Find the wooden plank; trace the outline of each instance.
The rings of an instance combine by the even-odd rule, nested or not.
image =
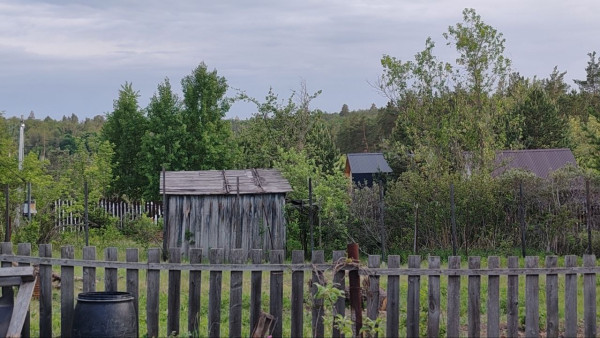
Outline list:
[[[525,296],[526,302],[525,307],[526,311],[525,328],[525,335],[528,337],[537,337],[539,334],[539,275],[535,274],[526,275],[526,292]],[[536,256],[527,256],[525,259],[525,264],[527,268],[533,268],[539,266],[539,258]]]
[[[3,255],[7,255],[9,259],[13,258],[12,246],[12,242],[2,242],[0,245],[0,251]],[[11,260],[8,260],[2,262],[0,272],[1,273],[7,276],[13,277],[17,275],[10,274],[14,268],[12,268],[12,264]],[[3,297],[5,296],[12,302],[14,302],[14,292],[12,287],[2,287],[2,293]]]
[[[345,292],[345,271],[341,270],[335,271],[333,278],[334,287]],[[333,315],[341,314],[343,317],[345,314],[345,297],[339,297],[334,305],[333,310]],[[333,263],[335,267],[339,264],[344,264],[346,259],[347,255],[345,250],[337,250],[333,252]],[[341,337],[341,333],[336,327],[335,322],[332,329],[332,337]],[[303,251],[300,251],[299,258],[299,262],[302,263],[303,261]],[[302,278],[305,275],[301,274]],[[298,331],[301,333],[303,331]]]
[[[291,337],[303,337],[303,317],[304,313],[303,309],[304,297],[304,271],[292,271],[291,310]],[[304,250],[292,250],[292,264],[300,264],[304,262]]]
[[[39,311],[39,332],[41,337],[53,337],[52,330],[52,265],[40,265],[39,268],[40,288]],[[52,244],[39,244],[39,257],[52,257]]]
[[[312,276],[311,296],[313,300],[313,303],[311,316],[312,332],[314,337],[322,337],[324,334],[324,325],[322,316],[324,312],[324,304],[323,299],[315,299],[314,295],[315,295],[317,291],[317,287],[315,283],[319,283],[320,285],[324,285],[325,283],[323,276],[323,271],[317,269],[313,269]],[[324,250],[314,250],[312,253],[311,263],[315,264],[324,263]]]
[[[546,337],[558,337],[559,333],[559,320],[558,297],[558,276],[555,274],[548,274],[546,277]],[[546,256],[545,262],[546,268],[552,268],[557,266],[558,256]]]
[[[519,297],[519,275],[509,275],[507,279],[507,337],[518,337],[519,323],[518,307]],[[519,266],[518,256],[510,256],[508,259],[508,268],[517,269]]]
[[[243,271],[231,271],[230,282],[230,288],[229,321],[229,337],[242,337],[242,303],[243,281]],[[242,264],[246,255],[242,249],[231,249],[231,262],[235,264]]]
[[[420,335],[419,329],[420,319],[420,276],[416,275],[414,276],[409,276],[408,279],[407,308],[406,333],[408,337],[419,337]],[[421,257],[417,255],[410,255],[408,261],[408,269],[420,268]]]
[[[147,334],[148,337],[159,337],[159,304],[160,282],[160,270],[154,269],[148,269],[147,274],[147,281],[146,295],[147,299],[146,310]],[[148,251],[148,263],[159,263],[161,254],[160,249],[156,248],[150,248]]]
[[[480,276],[468,276],[468,283],[468,336],[471,337],[479,337],[481,330],[480,316],[481,296],[480,298],[481,285]],[[470,269],[480,269],[480,257],[474,256],[468,257],[468,265]]]
[[[222,271],[211,271],[209,285],[210,283],[209,296],[208,323],[208,337],[221,337],[220,328],[221,295],[222,281]],[[209,250],[209,259],[211,263],[220,264],[224,261],[224,250],[221,248],[214,248]]]
[[[60,287],[61,295],[61,337],[70,337],[74,313],[74,267],[70,266],[61,266],[61,283]],[[61,247],[61,257],[67,259],[74,259],[74,247],[69,245]]]
[[[596,323],[596,274],[584,274],[583,277],[584,313],[584,336],[589,337],[596,337],[597,332]],[[583,265],[586,267],[592,267],[596,266],[596,259],[595,255],[583,255]]]
[[[136,331],[139,335],[139,269],[126,269],[126,289],[134,298],[134,304],[136,320]],[[137,262],[139,259],[139,253],[137,248],[126,248],[126,262]]]
[[[27,316],[29,312],[29,306],[32,296],[36,281],[34,280],[27,282],[23,283],[20,287],[16,298],[15,303],[7,331],[6,337],[20,337],[23,329],[23,325]]]
[[[181,271],[175,270],[169,270],[168,277],[168,282],[167,317],[167,333],[170,335],[179,335],[180,308],[181,290]],[[176,264],[181,264],[181,253],[180,249],[176,247],[177,248],[169,248],[169,263]]]
[[[250,320],[251,328],[250,332],[252,332],[258,323],[261,311],[261,300],[262,274],[262,270],[255,268],[256,271],[251,271],[250,310]],[[252,263],[256,265],[262,262],[262,249],[251,249],[251,255]]]
[[[448,284],[447,291],[448,295],[447,304],[447,337],[460,337],[460,290],[461,276],[448,276]],[[448,259],[448,269],[460,269],[461,260],[461,256],[450,256]]]
[[[31,244],[29,243],[19,243],[17,249],[17,254],[21,256],[30,256],[31,254]],[[29,310],[26,315],[25,320],[23,324],[23,328],[21,332],[21,337],[25,338],[29,338],[30,336],[30,315]],[[29,263],[19,263],[19,266],[29,266]]]
[[[271,334],[272,337],[283,337],[283,329],[282,325],[283,321],[283,271],[272,271],[270,274],[270,314],[275,317],[275,323],[272,329]],[[279,264],[283,263],[284,255],[284,250],[272,250],[270,253],[270,262],[273,264]]]
[[[83,292],[92,292],[96,291],[96,267],[89,267],[83,266]],[[93,246],[87,246],[83,248],[83,261],[89,260],[90,261],[96,259],[96,248]]]
[[[487,307],[487,337],[499,337],[500,333],[500,303],[499,294],[500,276],[490,275],[488,278]],[[500,268],[500,260],[498,256],[490,256],[488,259],[488,268],[493,270]]]
[[[574,273],[570,274],[565,274],[565,331],[564,333],[565,337],[576,337],[578,328],[577,311],[577,287],[578,289],[577,280],[577,274]],[[573,255],[569,255],[565,257],[565,267],[577,267],[577,256]]]
[[[368,275],[369,281],[369,286],[367,292],[367,317],[372,320],[376,320],[379,314],[379,306],[380,296],[379,287],[380,283],[378,275]],[[367,263],[368,268],[379,268],[381,260],[381,255],[369,255]]]
[[[441,306],[440,303],[440,276],[433,275],[428,277],[428,310],[427,333],[428,337],[439,337],[440,311]],[[429,268],[440,268],[440,257],[436,256],[430,256],[428,259]]]
[[[201,271],[191,271],[189,277],[189,285],[188,323],[188,332],[196,335],[200,335],[198,330],[200,317],[201,297]],[[201,263],[202,257],[202,249],[198,248],[191,248],[189,254],[190,264],[197,264]]]
[[[118,291],[118,273],[116,268],[105,268],[105,291]],[[109,247],[105,249],[105,260],[110,262],[111,261],[118,261],[118,251],[116,247]]]

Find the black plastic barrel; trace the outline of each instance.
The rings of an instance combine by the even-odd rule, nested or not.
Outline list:
[[[134,298],[130,293],[124,292],[87,292],[78,294],[77,302],[74,313],[72,332],[72,337],[137,337],[137,318],[134,305]]]

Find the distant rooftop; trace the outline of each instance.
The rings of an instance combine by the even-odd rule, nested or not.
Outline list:
[[[498,176],[508,170],[517,168],[527,170],[542,178],[547,178],[550,173],[557,170],[570,165],[576,166],[576,161],[573,154],[569,148],[561,148],[559,149],[542,149],[520,150],[509,150],[501,151],[496,154],[496,160],[497,168],[492,172],[492,176]]]
[[[348,164],[353,175],[354,174],[377,173],[379,172],[384,173],[389,173],[393,171],[385,159],[382,153],[348,153],[347,158]]]

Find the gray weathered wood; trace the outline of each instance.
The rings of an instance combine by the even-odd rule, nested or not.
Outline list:
[[[134,304],[136,320],[136,330],[139,335],[139,269],[126,269],[126,289],[134,298]],[[126,262],[137,262],[139,259],[139,253],[137,248],[126,248]]]
[[[460,292],[461,276],[448,276],[448,283],[447,292],[448,296],[447,303],[447,337],[460,337]],[[461,256],[450,256],[448,259],[448,270],[456,269],[460,269]]]
[[[439,337],[440,309],[440,276],[433,275],[428,277],[428,310],[427,333],[428,337]],[[440,257],[436,256],[430,256],[428,259],[429,268],[440,268]]]
[[[10,256],[8,257],[13,259],[12,255],[13,257],[12,243],[10,242],[4,242],[0,243],[0,251],[4,255]],[[3,287],[2,290],[2,295],[7,297],[12,303],[14,299],[14,292],[12,287]],[[3,261],[1,265],[4,269],[0,269],[0,271],[7,273],[5,269],[12,266],[12,262],[9,260],[7,261]]]
[[[596,337],[597,332],[596,323],[596,274],[584,274],[583,279],[584,310],[584,337]],[[583,255],[583,265],[586,267],[596,267],[596,259],[595,255]]]
[[[564,331],[565,337],[575,337],[577,334],[578,327],[577,304],[578,303],[577,296],[577,274],[573,273],[571,274],[565,274],[565,333]],[[565,257],[565,267],[577,267],[577,256],[573,255],[569,255]]]
[[[188,320],[188,332],[197,335],[199,335],[198,327],[200,318],[201,298],[201,271],[190,271],[189,279]],[[189,254],[190,264],[200,264],[202,259],[202,249],[198,248],[190,248]]]
[[[481,285],[480,276],[469,276],[468,279],[468,333],[469,337],[479,337],[481,332],[480,315],[481,296],[480,298]],[[472,256],[468,258],[468,265],[469,269],[480,269],[480,257]]]
[[[255,269],[256,271],[251,271],[251,279],[250,302],[250,320],[251,328],[250,332],[252,332],[256,326],[261,312],[261,303],[262,271],[259,269]],[[260,264],[262,261],[262,249],[253,249],[250,254],[251,254],[252,264]]]
[[[539,334],[539,275],[535,274],[526,275],[526,281],[525,306],[526,310],[525,327],[525,335],[528,337],[537,337]],[[525,264],[527,268],[534,268],[539,266],[539,258],[536,256],[527,256],[525,259]]]
[[[336,270],[333,276],[334,287],[345,292],[345,270]],[[334,250],[333,253],[333,262],[334,266],[345,263],[347,255],[345,250]],[[341,314],[342,316],[345,315],[345,297],[339,297],[335,303],[333,308],[334,312],[333,315]],[[332,337],[341,337],[341,333],[334,323],[332,330]]]
[[[487,305],[487,337],[499,337],[500,331],[500,311],[499,292],[500,276],[489,275],[488,280]],[[500,261],[498,256],[490,256],[488,259],[488,268],[492,270],[500,268]]]
[[[147,296],[146,312],[147,332],[147,337],[159,337],[159,305],[160,283],[160,270],[152,269],[148,269],[147,274]],[[148,263],[159,263],[161,253],[159,248],[152,248],[148,250]]]
[[[167,334],[169,335],[174,334],[175,336],[179,335],[180,308],[181,292],[181,271],[175,270],[169,270],[168,276],[169,290],[168,288],[167,311]],[[169,263],[177,264],[181,264],[181,252],[179,248],[169,248]]]
[[[399,337],[399,313],[400,293],[399,276],[389,275],[388,278],[387,292],[386,325],[386,337]],[[400,256],[396,255],[388,255],[388,268],[393,269],[400,269]]]
[[[230,282],[230,289],[229,320],[229,337],[242,337],[242,303],[243,271],[231,271]],[[231,262],[235,264],[242,264],[244,260],[245,256],[244,250],[240,249],[231,249]]]
[[[272,329],[271,334],[272,337],[282,337],[283,333],[282,325],[283,321],[283,271],[272,271],[270,274],[270,314],[275,317],[275,324]],[[284,255],[284,250],[272,250],[270,253],[270,262],[273,264],[279,264],[283,263]]]
[[[547,274],[546,277],[546,337],[558,337],[559,333],[559,320],[558,297],[558,276],[555,274]],[[546,268],[552,268],[557,266],[557,256],[546,256],[545,262]]]
[[[25,319],[28,314],[29,306],[35,285],[35,281],[29,281],[21,284],[20,285],[17,295],[7,331],[6,337],[20,337],[20,333],[22,332]]]
[[[508,275],[507,282],[507,337],[518,337],[519,321],[518,309],[519,299],[519,275]],[[519,258],[516,256],[510,256],[508,259],[508,268],[518,269],[519,265]]]
[[[92,292],[96,291],[96,267],[87,267],[83,266],[83,292]],[[93,246],[87,246],[83,248],[83,260],[89,261],[96,260],[96,248]]]
[[[17,249],[17,254],[21,256],[30,256],[31,254],[31,244],[29,243],[19,243]],[[29,338],[30,336],[30,315],[29,310],[26,315],[25,320],[23,324],[23,328],[21,333],[21,337],[24,338]],[[19,263],[19,266],[29,266],[29,263]]]
[[[221,295],[222,281],[222,272],[218,271],[210,271],[209,292],[208,327],[208,337],[221,337],[220,328]],[[210,249],[209,257],[210,263],[221,264],[224,259],[224,250],[220,248]]]
[[[40,265],[39,268],[40,288],[39,311],[39,330],[41,337],[52,337],[52,265]],[[52,244],[39,244],[39,257],[52,257]]]
[[[74,267],[70,266],[61,266],[61,337],[70,337],[74,313]],[[74,247],[69,245],[61,247],[61,257],[67,259],[74,259]]]
[[[304,312],[303,308],[304,298],[304,271],[293,271],[292,274],[291,307],[291,337],[303,337],[303,322]],[[300,264],[304,262],[304,250],[292,250],[292,264]]]
[[[314,337],[322,337],[324,334],[324,325],[323,320],[324,308],[323,299],[315,299],[314,296],[317,291],[317,287],[314,283],[319,283],[320,285],[324,285],[323,273],[321,270],[315,269],[312,273],[312,280],[311,295],[313,299],[312,316],[312,332]],[[312,253],[312,257],[311,262],[314,264],[324,263],[324,254],[323,250],[313,250]]]
[[[105,270],[105,291],[118,291],[118,272],[116,268],[108,268],[108,266]],[[116,247],[109,247],[105,249],[105,261],[118,261],[118,251]]]
[[[408,337],[419,337],[420,335],[419,331],[420,317],[420,276],[416,275],[412,276],[409,275],[408,280],[407,303],[406,333]],[[410,255],[408,261],[408,269],[420,268],[421,257],[417,255]]]
[[[369,275],[369,286],[367,292],[367,317],[373,320],[376,320],[379,314],[379,303],[380,299],[379,288],[379,275]],[[381,256],[379,255],[369,255],[367,265],[368,263],[368,268],[380,268]]]

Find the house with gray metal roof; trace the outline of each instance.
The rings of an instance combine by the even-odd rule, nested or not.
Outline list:
[[[372,186],[374,178],[378,175],[392,172],[391,168],[385,159],[382,153],[348,153],[345,170],[345,174],[347,177],[351,177],[354,184],[364,184],[367,186]]]
[[[558,149],[539,149],[517,150],[507,150],[497,152],[495,162],[496,166],[491,176],[496,177],[509,170],[514,169],[522,169],[531,172],[537,176],[543,178],[548,178],[549,174],[552,172],[570,165],[577,166],[575,158],[570,149],[566,148]]]

